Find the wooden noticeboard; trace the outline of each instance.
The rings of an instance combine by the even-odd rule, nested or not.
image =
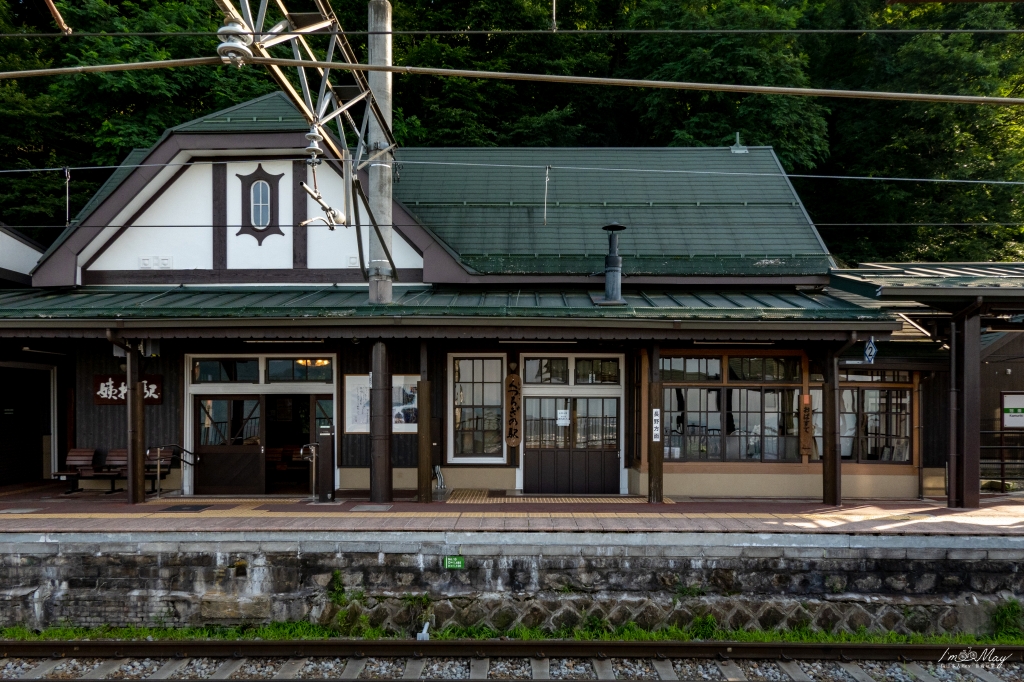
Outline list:
[[[505,380],[505,426],[504,430],[505,442],[509,448],[518,448],[521,442],[523,421],[522,416],[522,382],[521,377],[515,374],[508,374]]]

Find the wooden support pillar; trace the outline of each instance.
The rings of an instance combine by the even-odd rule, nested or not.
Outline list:
[[[662,434],[663,392],[660,376],[660,353],[658,344],[651,347],[650,362],[649,406],[648,411],[650,422],[650,438],[648,446],[648,503],[662,503],[664,498],[663,475],[663,438]]]
[[[981,425],[980,402],[981,398],[980,377],[980,327],[981,299],[965,311],[959,321],[959,331],[956,347],[956,373],[954,377],[959,395],[959,416],[957,430],[958,455],[956,469],[956,506],[966,508],[978,508],[980,504],[980,435]]]
[[[825,371],[825,385],[822,398],[823,434],[822,463],[823,485],[823,504],[837,506],[841,506],[841,454],[838,425],[840,396],[838,382],[838,355],[831,351],[826,354]]]
[[[393,501],[391,456],[392,412],[391,376],[386,345],[382,340],[373,344],[371,363],[370,430],[371,449],[370,456],[370,501],[376,503]]]
[[[428,374],[428,348],[426,342],[422,340],[420,350],[420,380],[417,385],[417,426],[418,446],[417,461],[418,501],[422,503],[428,503],[432,501],[432,475],[431,471],[432,455],[431,419],[432,415],[431,402],[431,386]]]
[[[958,456],[959,448],[958,429],[959,415],[959,397],[958,388],[959,382],[957,364],[959,342],[957,321],[953,319],[950,324],[949,350],[950,367],[949,416],[949,449],[947,465],[947,507],[952,508],[960,507],[958,495],[959,487],[957,483],[959,466]]]
[[[140,369],[141,357],[137,349],[128,343],[126,349],[126,382],[128,390],[127,399],[128,449],[127,491],[129,504],[144,503],[146,498],[145,489],[145,438],[144,387],[141,383]]]
[[[857,341],[857,332],[851,332],[847,341],[843,346],[829,350],[825,357],[825,384],[823,392],[823,446],[822,457],[823,489],[823,504],[841,507],[842,501],[841,478],[841,464],[842,460],[839,421],[841,394],[839,383],[839,361],[842,353]]]

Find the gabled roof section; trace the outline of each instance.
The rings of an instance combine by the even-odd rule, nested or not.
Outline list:
[[[283,92],[277,91],[223,110],[215,112],[171,128],[169,132],[192,133],[247,132],[272,132],[307,131],[310,125]]]
[[[618,221],[629,228],[619,236],[624,275],[826,275],[832,260],[771,148],[751,146],[746,153],[735,153],[729,148],[403,148],[396,155],[402,166],[393,194],[427,229],[444,241],[467,268],[481,274],[590,274],[602,271],[608,243],[601,226]]]
[[[37,268],[45,261],[47,257],[57,249],[94,210],[102,204],[148,155],[152,148],[134,148],[124,159],[98,190],[75,216],[71,223],[45,251],[37,264]]]

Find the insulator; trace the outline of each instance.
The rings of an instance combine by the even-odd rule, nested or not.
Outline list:
[[[230,62],[240,66],[244,60],[253,56],[250,47],[254,39],[245,26],[235,21],[229,21],[218,30],[218,37],[221,42],[217,49],[218,54],[226,63]]]

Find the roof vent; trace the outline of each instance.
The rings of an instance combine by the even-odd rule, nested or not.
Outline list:
[[[605,292],[604,299],[595,300],[595,304],[604,306],[615,305],[626,305],[626,301],[622,298],[621,289],[621,273],[622,259],[618,253],[618,232],[623,231],[626,227],[616,222],[614,222],[601,228],[608,232],[609,244],[609,251],[605,259]]]
[[[731,152],[735,154],[746,154],[750,152],[747,147],[742,145],[740,139],[740,133],[736,131],[736,141],[734,145],[730,147]]]

